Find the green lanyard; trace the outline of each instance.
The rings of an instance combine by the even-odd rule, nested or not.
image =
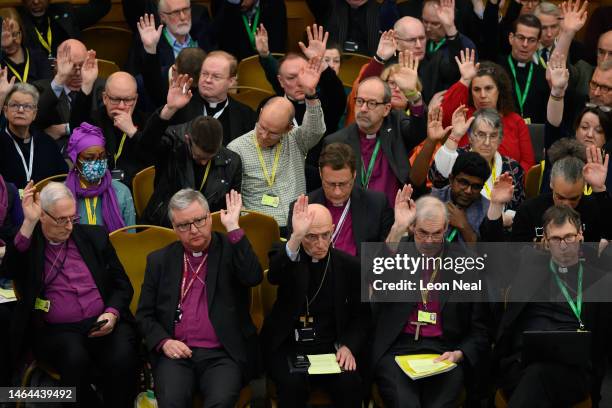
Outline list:
[[[259,23],[260,13],[260,9],[261,8],[257,7],[252,27],[249,23],[249,20],[245,14],[242,14],[242,18],[244,23],[249,40],[253,49],[256,49],[255,40],[255,34]]]
[[[174,44],[175,40],[172,39],[172,38],[166,29],[164,27],[163,32],[164,36],[169,45],[174,49]],[[190,38],[188,46],[190,48],[198,47],[198,43],[191,38]]]
[[[579,324],[579,329],[584,330],[584,325],[581,319],[582,303],[582,290],[583,268],[582,263],[579,264],[578,277],[578,284],[576,302],[575,304],[567,290],[566,285],[559,277],[557,272],[551,259],[549,265],[550,269],[554,276],[557,284],[573,312],[578,320]]]
[[[380,149],[380,139],[377,139],[372,155],[370,159],[366,174],[365,169],[365,164],[362,157],[361,181],[363,188],[367,189],[369,184],[370,179],[372,174],[376,159]]]
[[[455,239],[455,235],[456,236],[458,231],[457,228],[453,228],[453,229],[449,235],[446,240],[450,243],[451,242]]]
[[[533,72],[533,67],[534,63],[530,62],[530,67],[525,87],[523,92],[520,90],[517,78],[516,71],[514,64],[510,55],[508,57],[508,61],[514,80],[515,91],[517,96],[518,101],[521,114],[523,117],[523,107],[527,98],[528,93],[530,88]]]
[[[429,48],[428,52],[431,53],[433,53],[437,51],[441,46],[445,44],[446,40],[446,38],[444,38],[440,41],[434,46],[434,42],[432,41],[429,42]]]

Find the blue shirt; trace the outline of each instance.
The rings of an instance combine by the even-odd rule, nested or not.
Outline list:
[[[465,211],[467,220],[479,240],[480,238],[479,228],[487,213],[490,201],[481,195],[479,195],[478,199],[471,204]],[[431,195],[438,198],[445,203],[451,202],[451,195],[450,184],[440,189],[432,188]],[[460,233],[457,233],[457,239],[460,243],[464,241]],[[448,228],[445,239],[449,236],[453,228]]]

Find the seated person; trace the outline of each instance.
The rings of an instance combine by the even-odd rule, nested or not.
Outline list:
[[[601,382],[596,381],[605,371],[605,356],[611,327],[610,299],[610,283],[606,272],[611,261],[598,260],[597,249],[582,244],[584,239],[581,216],[568,205],[554,205],[545,211],[542,218],[544,251],[539,251],[527,246],[521,252],[521,262],[512,262],[513,275],[507,305],[496,336],[494,354],[498,363],[499,384],[508,402],[508,407],[550,407],[573,406],[590,396],[595,405],[599,400]],[[587,359],[579,363],[567,361],[568,351],[555,346],[558,360],[554,360],[547,356],[541,361],[525,359],[524,331],[564,331],[591,336],[588,343],[574,346],[570,352]],[[599,295],[589,296],[589,291],[594,289]],[[601,270],[600,264],[606,265]]]
[[[393,222],[393,213],[388,204],[387,199],[383,193],[370,190],[366,190],[355,184],[356,170],[356,161],[355,156],[350,146],[343,143],[332,143],[325,146],[319,158],[319,169],[323,186],[319,189],[313,191],[308,194],[308,201],[313,204],[320,204],[326,207],[331,213],[334,229],[331,239],[334,248],[355,256],[361,252],[361,243],[366,242],[384,242]],[[287,223],[289,237],[292,233],[291,224],[294,202],[290,208]]]
[[[0,133],[0,172],[7,182],[12,182],[18,189],[23,189],[30,180],[37,182],[52,176],[67,173],[68,167],[61,154],[58,147],[50,136],[35,129],[32,124],[37,115],[38,110],[39,94],[35,87],[26,83],[16,83],[6,95],[3,112],[8,124]]]
[[[293,106],[286,98],[276,97],[269,99],[260,112],[258,121],[254,129],[231,142],[227,147],[240,155],[242,161],[243,173],[242,191],[246,208],[264,213],[274,217],[281,229],[284,237],[290,203],[306,191],[305,168],[305,158],[309,150],[319,142],[325,133],[324,117],[316,89],[320,74],[319,59],[312,59],[307,68],[301,71],[297,80],[307,96],[306,101],[306,112],[301,126],[294,128],[292,124],[295,114]]]
[[[132,407],[135,396],[138,360],[138,342],[129,306],[134,290],[108,238],[108,233],[103,227],[77,224],[76,202],[69,189],[61,183],[50,182],[39,194],[31,181],[25,188],[22,203],[25,220],[15,238],[15,250],[7,253],[4,262],[21,293],[21,299],[16,308],[11,341],[14,352],[21,356],[31,344],[36,359],[53,368],[60,376],[59,384],[63,387],[75,387],[79,407],[93,407],[101,405],[91,385],[94,381],[104,400],[103,406]]]
[[[205,399],[205,406],[234,407],[242,388],[253,376],[257,367],[257,332],[249,313],[249,290],[262,281],[262,272],[259,262],[238,222],[241,208],[241,195],[233,190],[226,197],[226,210],[221,211],[221,222],[228,232],[227,236],[211,230],[212,218],[205,198],[201,193],[190,189],[182,189],[173,196],[168,205],[168,215],[179,240],[149,255],[136,318],[152,358],[156,399],[161,407],[177,406],[184,407],[191,406],[195,383]]]
[[[360,355],[364,352],[370,321],[369,304],[360,302],[360,271],[359,260],[331,246],[334,227],[330,211],[321,204],[308,204],[308,198],[302,195],[295,203],[292,216],[292,231],[289,241],[270,254],[270,268],[267,277],[271,285],[278,285],[276,300],[269,315],[265,319],[261,334],[266,371],[277,386],[279,405],[285,407],[306,407],[310,387],[316,384],[322,386],[330,394],[334,407],[361,407],[364,385],[357,370],[361,365]],[[299,355],[335,353],[339,366],[346,371],[339,374],[309,376],[306,372],[290,372],[288,361]]]
[[[421,302],[380,302],[375,325],[372,354],[374,377],[385,405],[389,407],[427,407],[456,406],[458,398],[465,386],[465,379],[482,359],[486,359],[490,347],[487,334],[488,306],[474,302],[443,302],[439,291],[427,290],[420,293]],[[446,206],[437,198],[429,196],[421,197],[414,204],[409,195],[398,195],[395,223],[392,230],[398,232],[388,237],[388,243],[397,243],[408,229],[415,239],[405,244],[419,256],[432,257],[449,257],[464,255],[455,246],[451,247],[444,238],[448,230],[449,218]],[[395,362],[396,355],[431,353],[440,353],[438,361],[445,360],[459,364],[456,368],[444,373],[412,381]],[[437,282],[451,279],[454,271],[429,267],[416,271],[425,282]],[[425,321],[421,316],[424,310],[429,316]]]
[[[113,179],[107,167],[107,152],[105,148],[105,139],[100,128],[82,122],[80,127],[74,129],[67,146],[66,153],[74,165],[68,174],[65,184],[75,197],[81,224],[98,225],[105,226],[109,233],[126,226],[136,224],[133,200],[129,188],[122,183]]]
[[[231,190],[240,191],[242,180],[242,166],[240,156],[234,152],[222,146],[224,130],[219,120],[206,116],[199,116],[185,124],[170,126],[170,121],[178,110],[188,104],[192,96],[190,89],[191,81],[186,75],[179,75],[173,79],[168,92],[166,104],[151,116],[139,142],[139,148],[151,156],[155,164],[156,174],[153,194],[142,216],[144,221],[152,225],[172,226],[167,216],[167,203],[175,192],[184,188],[191,188],[199,191],[206,197],[211,213],[225,208],[225,195]]]
[[[16,9],[7,7],[0,9],[0,17],[2,17],[2,58],[0,62],[9,69],[9,80],[14,77],[17,82],[25,82],[32,83],[37,80],[51,78],[53,75],[50,63],[47,54],[36,48],[29,47],[24,45],[24,31],[21,19]]]

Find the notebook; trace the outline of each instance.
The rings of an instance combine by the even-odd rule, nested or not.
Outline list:
[[[395,360],[398,365],[411,379],[415,380],[440,374],[452,370],[458,365],[446,360],[438,362],[433,361],[441,355],[439,354],[416,354],[414,355],[408,355],[396,356]]]

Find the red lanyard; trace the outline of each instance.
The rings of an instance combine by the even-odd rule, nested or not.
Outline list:
[[[186,254],[184,254],[184,272],[181,285],[181,295],[179,305],[181,305],[185,299],[187,295],[193,284],[198,277],[200,271],[202,267],[206,262],[208,254],[204,256],[202,261],[194,272],[189,262]],[[192,275],[191,279],[187,285],[187,287],[185,287],[186,280],[188,272],[188,266],[191,271]]]

